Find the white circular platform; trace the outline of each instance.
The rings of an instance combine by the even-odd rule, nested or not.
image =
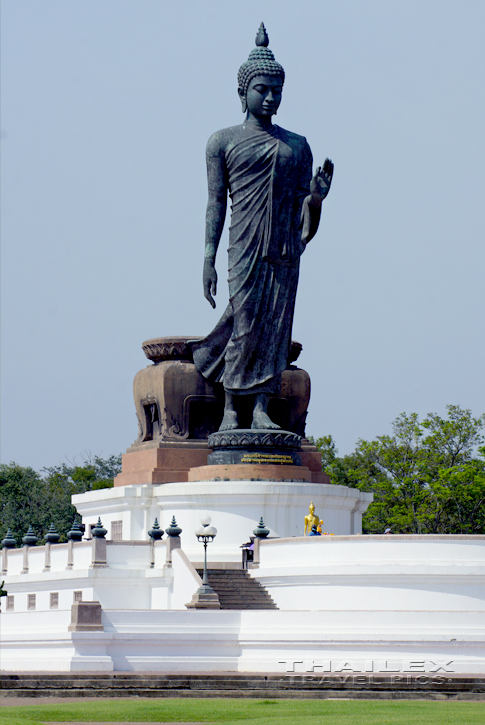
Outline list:
[[[316,515],[324,521],[324,531],[337,535],[360,534],[362,515],[372,501],[372,495],[349,487],[321,484],[289,482],[246,481],[223,481],[185,482],[155,485],[148,484],[98,490],[74,496],[73,502],[86,524],[94,523],[99,515],[111,538],[112,523],[122,521],[122,540],[147,540],[149,531],[156,516],[164,530],[168,527],[173,515],[182,530],[183,549],[191,561],[201,562],[204,548],[197,542],[194,531],[199,526],[201,516],[209,514],[218,533],[213,543],[209,545],[208,554],[210,562],[233,562],[241,560],[240,546],[248,541],[262,516],[270,537],[284,537],[301,536],[304,528],[304,518],[308,513],[309,504],[313,500]]]

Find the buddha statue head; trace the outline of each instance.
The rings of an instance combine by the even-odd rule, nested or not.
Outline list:
[[[267,47],[269,43],[269,38],[263,23],[261,24],[256,37],[256,46],[250,53],[247,61],[243,63],[238,72],[238,92],[242,105],[243,112],[247,111],[247,97],[248,89],[252,81],[259,77],[270,77],[278,79],[281,89],[285,79],[285,72],[282,66],[275,60],[273,52]]]

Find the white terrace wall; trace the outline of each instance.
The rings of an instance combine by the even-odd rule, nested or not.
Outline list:
[[[153,544],[146,542],[102,542],[106,547],[106,564],[94,564],[96,540],[65,544],[61,544],[6,550],[2,552],[2,574],[8,594],[7,601],[3,600],[2,625],[9,626],[12,615],[22,613],[28,616],[29,625],[35,621],[35,613],[54,611],[58,614],[63,611],[70,614],[73,601],[99,601],[103,609],[147,610],[156,609],[185,609],[185,603],[189,601],[202,581],[179,548],[172,549],[173,540],[158,541]]]
[[[1,667],[5,670],[36,671],[117,671],[202,672],[212,671],[377,673],[390,672],[413,674],[485,673],[485,536],[343,536],[261,541],[259,566],[249,573],[265,585],[280,609],[263,611],[193,611],[184,608],[201,582],[182,550],[173,550],[167,563],[167,544],[106,543],[106,567],[94,567],[91,541],[74,545],[72,569],[66,569],[68,546],[51,547],[51,571],[41,571],[43,546],[31,551],[8,551],[6,588],[15,601],[14,610],[1,613]],[[75,590],[82,590],[83,599],[101,601],[103,632],[68,631],[71,604]],[[50,609],[50,592],[59,592],[58,608]],[[28,610],[28,594],[36,594],[36,610]],[[26,557],[29,571],[21,574]]]
[[[413,612],[444,611],[452,614],[457,611],[482,612],[485,616],[485,536],[449,535],[368,535],[362,536],[330,536],[267,540],[260,542],[260,566],[249,573],[265,586],[280,609],[286,610],[335,611],[402,611]]]
[[[407,615],[399,619],[400,628],[381,612],[344,612],[236,611],[232,610],[206,611],[104,610],[102,617],[104,632],[67,632],[67,617],[58,618],[53,612],[39,612],[27,622],[20,614],[14,615],[16,626],[2,627],[2,669],[7,671],[174,672],[303,672],[324,674],[329,672],[360,673],[404,673],[417,675],[432,673],[445,677],[449,673],[485,674],[485,651],[483,631],[483,614],[455,612],[452,628],[442,613],[426,613],[414,618]]]

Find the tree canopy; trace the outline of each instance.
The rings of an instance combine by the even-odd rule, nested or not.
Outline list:
[[[380,435],[374,441],[359,440],[353,453],[340,457],[331,435],[314,440],[321,453],[323,470],[329,474],[332,483],[353,487],[374,493],[374,500],[363,518],[364,533],[383,533],[387,526],[395,533],[472,534],[485,534],[485,448],[484,443],[485,415],[475,419],[470,411],[449,404],[447,417],[443,418],[436,414],[429,414],[420,422],[417,414],[402,414],[392,423],[393,435]]]
[[[52,522],[61,537],[61,541],[65,541],[76,514],[76,509],[71,503],[71,496],[86,491],[112,487],[114,478],[121,470],[121,454],[104,459],[97,456],[87,458],[78,465],[74,462],[43,469],[42,474],[14,463],[0,465],[0,508],[1,514],[0,535],[3,539],[9,527],[19,546],[30,524],[40,543]]]

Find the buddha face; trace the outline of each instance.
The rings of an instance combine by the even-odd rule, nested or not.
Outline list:
[[[245,99],[249,115],[259,119],[263,119],[268,120],[275,114],[281,102],[283,82],[281,76],[271,76],[261,75],[252,79],[249,84]],[[242,100],[245,98],[240,89],[239,94]]]

